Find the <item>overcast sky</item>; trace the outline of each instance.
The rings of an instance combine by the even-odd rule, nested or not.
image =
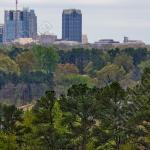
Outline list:
[[[124,36],[128,36],[131,40],[132,39],[142,40],[150,44],[150,0],[19,0],[19,8],[28,7],[31,9],[35,9],[36,13],[38,17],[38,29],[39,33],[44,32],[48,32],[52,33],[57,34],[60,39],[61,35],[61,18],[62,10],[68,8],[77,8],[82,10],[83,16],[83,34],[87,34],[90,42],[96,41],[100,39],[107,38],[112,38],[116,40],[122,41]],[[15,0],[0,0],[0,23],[4,22],[3,13],[5,9],[15,9]]]

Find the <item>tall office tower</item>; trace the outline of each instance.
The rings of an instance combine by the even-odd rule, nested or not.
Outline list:
[[[3,24],[0,24],[0,44],[4,43],[3,42]]]
[[[63,40],[72,41],[82,42],[82,15],[81,10],[73,9],[67,9],[63,11],[62,18],[62,38]]]
[[[16,39],[19,38],[36,38],[37,34],[37,16],[35,14],[34,10],[32,10],[24,9],[23,11],[19,10],[14,11],[16,10],[5,11],[4,30],[4,42],[11,42]]]

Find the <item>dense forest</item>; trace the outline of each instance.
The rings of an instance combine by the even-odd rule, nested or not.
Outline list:
[[[108,50],[78,48],[66,51],[58,49],[55,47],[44,47],[35,45],[27,47],[17,47],[1,48],[0,53],[0,150],[149,150],[150,148],[150,52],[145,48],[108,49]],[[31,107],[24,110],[21,106],[29,103]]]
[[[93,49],[77,48],[70,50],[66,51],[53,47],[31,46],[27,47],[20,47],[13,46],[5,48],[5,47],[0,49],[0,101],[9,104],[23,105],[40,98],[48,90],[55,90],[57,96],[58,96],[64,93],[66,94],[68,89],[75,84],[87,84],[90,88],[95,86],[99,88],[104,87],[109,84],[115,81],[119,82],[121,86],[125,89],[129,87],[132,88],[140,81],[144,68],[150,66],[150,52],[145,48],[136,48],[117,49],[119,48],[105,50],[97,49]]]
[[[118,82],[113,82],[101,88],[94,87],[90,87],[85,84],[74,85],[68,89],[67,94],[63,94],[58,97],[54,91],[47,91],[43,97],[36,102],[32,109],[27,110],[24,112],[14,106],[3,104],[0,105],[0,149],[3,150],[149,150],[150,148],[150,69],[145,69],[140,82],[133,88],[123,89]]]

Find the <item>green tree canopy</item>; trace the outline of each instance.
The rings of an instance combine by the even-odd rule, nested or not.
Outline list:
[[[97,90],[94,88],[90,88],[85,84],[80,84],[78,85],[73,85],[68,91],[68,92],[67,96],[63,95],[60,99],[60,105],[62,109],[65,113],[65,121],[71,131],[72,137],[72,141],[74,145],[78,150],[80,146],[82,150],[88,150],[87,147],[89,142],[91,142],[91,138],[90,133],[91,128],[96,124],[96,119],[95,121],[97,108],[96,98]]]
[[[51,47],[50,47],[34,46],[33,48],[33,52],[36,58],[38,63],[42,70],[48,74],[51,73],[53,73],[56,67],[59,60],[59,56],[55,49]]]
[[[20,69],[18,65],[19,64],[16,64],[14,60],[12,60],[9,56],[2,54],[0,54],[0,71],[2,71],[8,74],[8,73],[12,73],[13,74],[14,73],[19,74],[20,73]]]
[[[125,70],[123,69],[124,68],[114,64],[109,64],[111,65],[107,65],[99,71],[97,72],[98,86],[103,87],[101,86],[106,86],[106,85],[115,81],[119,81],[122,80],[125,74]]]

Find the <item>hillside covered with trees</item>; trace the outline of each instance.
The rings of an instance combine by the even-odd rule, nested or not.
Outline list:
[[[150,69],[145,69],[140,82],[133,88],[123,89],[118,82],[114,82],[102,88],[90,87],[85,84],[74,85],[65,93],[58,97],[54,91],[47,91],[43,97],[37,101],[33,108],[24,112],[14,106],[0,104],[0,149],[5,150],[77,150],[150,150]]]
[[[40,98],[48,90],[55,90],[57,96],[58,96],[64,93],[66,94],[68,89],[75,84],[87,84],[90,88],[95,86],[99,88],[104,87],[109,84],[115,81],[119,82],[121,86],[125,89],[128,87],[133,87],[140,81],[144,68],[150,66],[150,52],[145,48],[135,48],[117,49],[119,48],[105,50],[97,49],[89,49],[77,48],[70,50],[66,51],[52,47],[33,46],[27,47],[16,47],[14,46],[6,48],[5,47],[0,49],[0,102],[5,102],[3,103],[10,104],[23,105],[31,102]]]
[[[62,50],[52,47],[35,46],[30,47],[17,47],[1,48],[0,53],[0,150],[149,150],[150,148],[150,52],[145,48],[108,49],[108,50],[78,48],[67,51]],[[25,110],[19,106],[30,104],[32,107]]]

